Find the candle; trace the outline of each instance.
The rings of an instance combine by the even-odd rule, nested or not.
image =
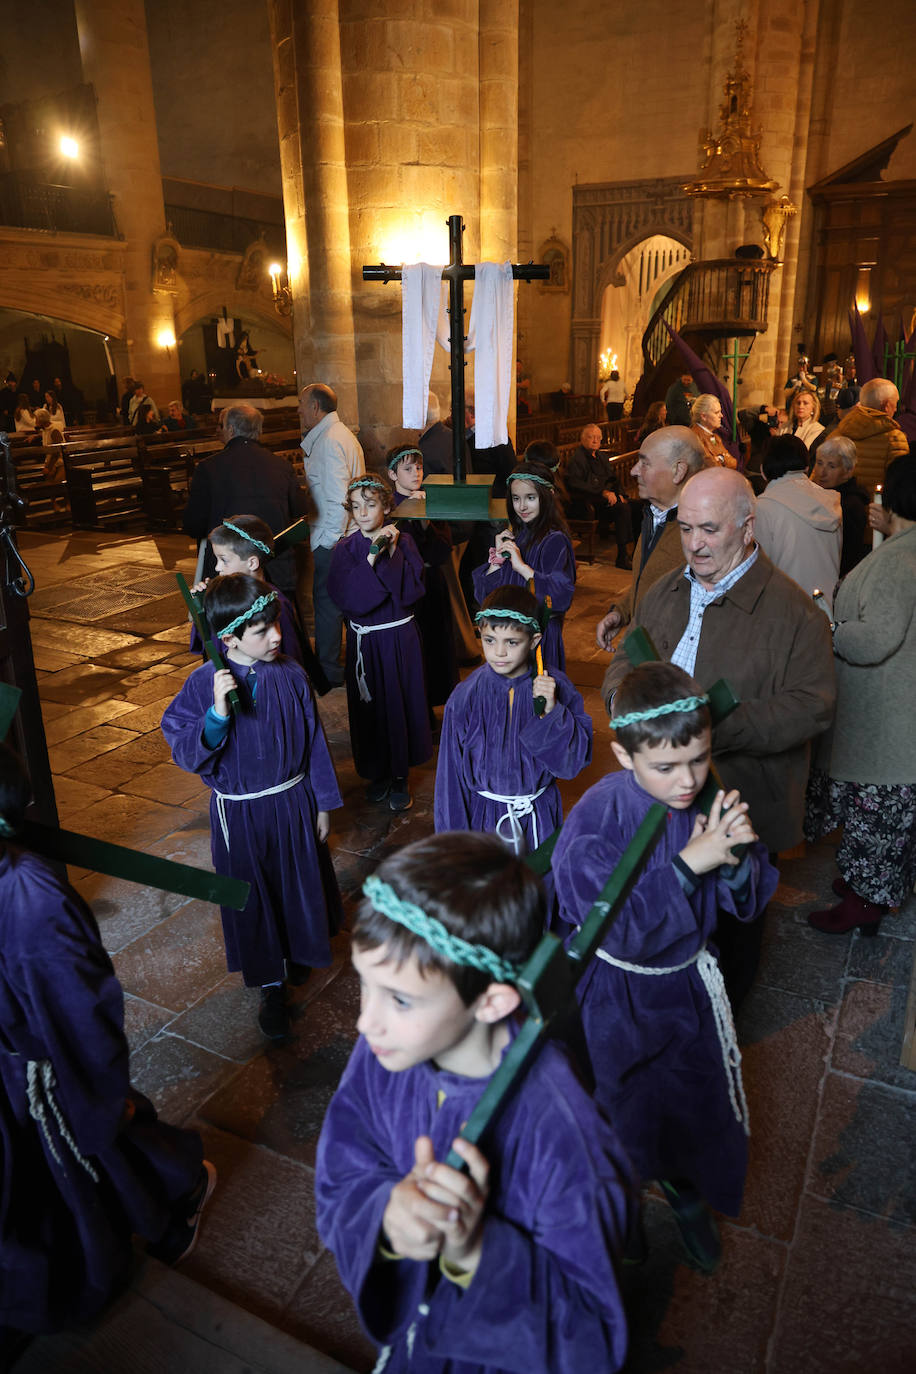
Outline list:
[[[873,549],[875,549],[882,543],[884,536],[881,530],[873,529]],[[874,504],[883,507],[882,484],[877,484],[874,497]]]

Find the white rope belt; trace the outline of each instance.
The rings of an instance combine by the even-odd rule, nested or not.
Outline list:
[[[741,1055],[737,1042],[731,1006],[717,960],[709,953],[705,945],[696,955],[681,965],[670,967],[650,967],[633,964],[615,958],[602,949],[595,951],[598,958],[615,967],[637,975],[661,976],[682,971],[695,964],[710,1000],[723,1060],[731,1106],[738,1121],[744,1128],[746,1134],[750,1136],[749,1115],[741,1073]]]
[[[546,784],[534,793],[526,795],[502,795],[479,789],[478,793],[481,797],[506,806],[506,811],[497,822],[496,829],[497,836],[512,848],[516,855],[521,855],[524,851],[524,833],[519,819],[532,814],[533,847],[537,848],[539,844],[539,833],[534,803],[547,789],[550,784]],[[508,823],[509,829],[508,836],[503,831],[503,826]]]
[[[301,773],[286,781],[264,790],[246,794],[225,794],[214,790],[217,808],[217,813],[226,848],[228,853],[230,846],[225,804],[228,801],[244,801],[258,799],[263,797],[277,794],[293,788],[303,781],[305,774]]]
[[[27,1093],[30,1115],[42,1132],[51,1155],[61,1168],[65,1167],[52,1138],[48,1116],[50,1112],[56,1123],[62,1141],[68,1148],[74,1158],[95,1182],[99,1182],[98,1173],[80,1151],[57,1102],[53,1091],[56,1085],[52,1063],[46,1059],[39,1061],[27,1061]]]
[[[408,623],[414,619],[413,613],[396,621],[370,625],[361,625],[349,620],[349,628],[356,634],[356,678],[360,698],[364,703],[372,700],[366,679],[364,662],[362,654],[362,639],[364,635],[387,629],[397,628]]]

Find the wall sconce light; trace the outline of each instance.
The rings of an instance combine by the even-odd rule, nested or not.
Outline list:
[[[156,341],[158,346],[166,351],[167,355],[171,358],[171,349],[175,347],[176,343],[176,339],[173,330],[169,328],[164,328],[157,333]]]
[[[68,135],[62,135],[60,139],[60,151],[63,156],[70,159],[76,159],[79,155],[79,145],[76,139]]]
[[[292,312],[292,293],[289,284],[281,284],[280,278],[283,273],[282,265],[275,262],[270,264],[268,269],[271,282],[274,304],[277,313],[287,318]]]
[[[870,309],[870,266],[858,266],[855,296],[855,304],[860,314],[866,314]]]

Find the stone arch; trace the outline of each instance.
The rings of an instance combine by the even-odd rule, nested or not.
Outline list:
[[[593,392],[596,386],[600,327],[600,312],[603,293],[622,259],[640,240],[657,232],[693,248],[693,204],[683,191],[686,176],[573,187],[571,363],[572,385],[577,392]]]
[[[271,302],[249,292],[242,292],[217,286],[203,286],[194,296],[183,297],[175,312],[175,337],[180,337],[192,326],[210,317],[220,315],[224,305],[230,315],[250,317],[255,316],[266,324],[292,338],[291,318],[279,316]]]
[[[691,250],[683,235],[673,236],[650,226],[648,234],[630,237],[603,265],[598,277],[599,297],[594,306],[600,323],[599,348],[603,357],[606,350],[617,357],[616,365],[629,391],[634,390],[643,370],[642,337],[659,299],[670,289],[671,282],[684,270],[691,258]]]

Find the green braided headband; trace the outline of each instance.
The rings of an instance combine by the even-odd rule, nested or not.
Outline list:
[[[0,838],[13,838],[17,833],[17,829],[4,816],[0,815]]]
[[[366,475],[353,480],[348,485],[347,490],[348,494],[352,491],[361,488],[369,488],[374,489],[384,494],[389,494],[390,490],[379,477]]]
[[[266,555],[272,557],[272,550],[264,543],[228,520],[224,519],[222,525],[236,533],[244,539],[252,544]]]
[[[235,618],[230,624],[218,632],[218,637],[222,638],[231,633],[235,632],[237,628],[254,618],[272,602],[276,600],[278,595],[276,590],[258,597],[249,609]]]
[[[375,909],[392,921],[403,926],[422,939],[437,953],[456,964],[476,968],[500,982],[516,982],[520,972],[519,967],[503,959],[486,946],[469,942],[449,932],[439,920],[426,914],[419,906],[399,898],[390,885],[372,874],[364,882],[362,890]]]
[[[617,730],[635,723],[656,718],[673,713],[693,711],[707,704],[709,699],[707,694],[692,696],[654,708],[638,711],[634,711],[618,717],[613,718],[610,722],[610,728]]]
[[[478,611],[474,618],[476,624],[486,621],[514,620],[531,629],[533,633],[541,633],[541,624],[536,618],[528,616],[515,610],[493,607],[487,610]]]
[[[422,460],[423,456],[422,451],[415,447],[404,447],[396,451],[388,462],[389,471],[396,467],[404,457],[411,455],[416,455]]]
[[[512,472],[507,479],[507,484],[511,484],[514,480],[523,480],[546,487],[551,491],[555,491],[554,483],[539,475],[528,472]]]

